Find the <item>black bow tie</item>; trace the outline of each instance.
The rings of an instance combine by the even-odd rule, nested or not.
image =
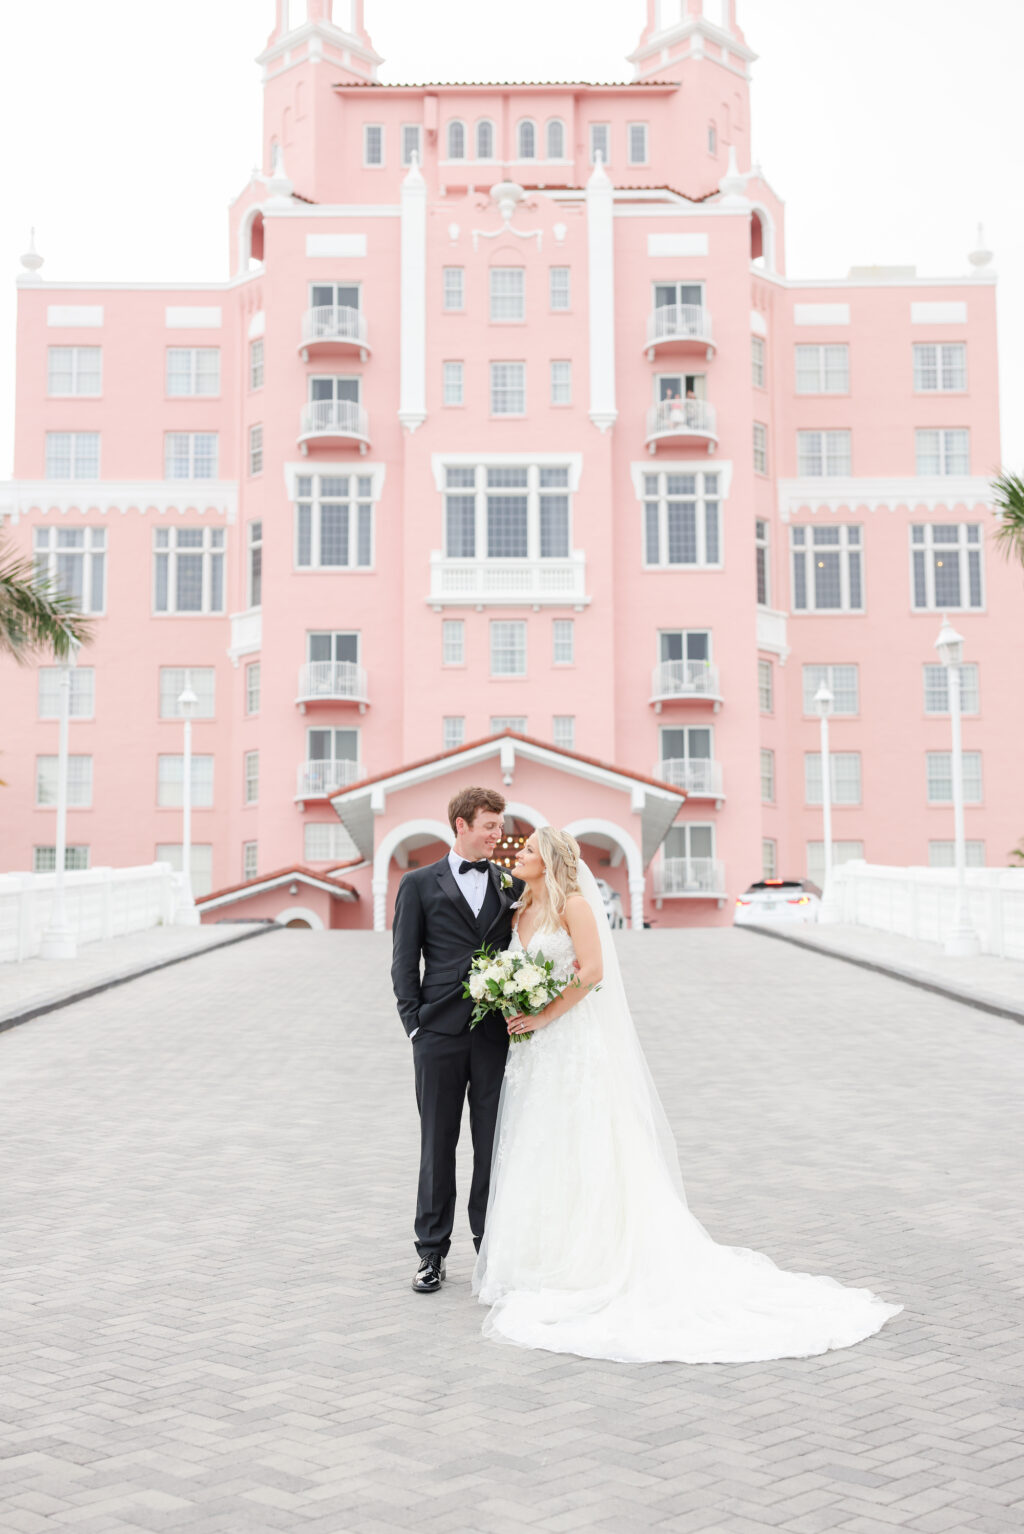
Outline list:
[[[459,867],[459,872],[461,876],[472,870],[476,870],[482,872],[486,872],[489,866],[489,860],[483,859],[478,861],[473,861],[463,860]]]

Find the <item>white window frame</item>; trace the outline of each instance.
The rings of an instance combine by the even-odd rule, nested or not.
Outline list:
[[[247,548],[246,571],[246,589],[247,605],[250,610],[262,606],[262,570],[263,556],[262,517],[250,521],[246,527]]]
[[[257,878],[259,866],[258,859],[258,840],[249,840],[242,843],[242,877],[244,881],[252,881]]]
[[[386,133],[384,124],[374,123],[365,123],[363,127],[363,167],[370,169],[383,169],[386,165]],[[379,133],[380,159],[370,159],[370,153],[371,133]]]
[[[263,423],[255,423],[249,426],[248,441],[248,471],[250,477],[255,477],[261,474],[263,469]]]
[[[448,120],[445,125],[444,135],[445,155],[445,163],[461,164],[469,158],[469,147],[467,127],[463,119],[456,117]],[[458,130],[462,136],[462,153],[453,153],[453,137]]]
[[[67,757],[67,807],[73,809],[92,809],[94,785],[94,764],[92,754],[72,753]],[[56,809],[59,756],[43,753],[35,757],[35,808]]]
[[[161,720],[179,720],[183,717],[178,706],[178,697],[186,690],[186,682],[196,696],[197,700],[191,718],[207,720],[216,718],[216,668],[207,666],[201,667],[182,667],[160,666],[158,672],[158,715]]]
[[[246,751],[243,755],[243,804],[247,806],[257,804],[259,800],[259,749]]]
[[[760,747],[760,788],[762,804],[775,804],[776,796],[775,753],[771,748]]]
[[[549,310],[553,313],[564,313],[571,312],[571,268],[566,265],[549,267]]]
[[[860,751],[829,751],[832,807],[840,809],[858,807],[862,804],[862,764]],[[804,804],[809,807],[820,807],[822,803],[821,753],[808,751],[804,753]]]
[[[949,675],[951,669],[939,663],[923,663],[923,710],[927,717],[949,717]],[[980,666],[976,663],[963,663],[957,669],[960,685],[960,711],[962,716],[977,716],[980,712]]]
[[[536,121],[529,117],[519,119],[515,127],[515,160],[519,163],[532,163],[538,159],[538,135]],[[532,153],[524,153],[524,136],[528,129],[532,133],[533,147]]]
[[[522,361],[492,361],[489,366],[490,380],[490,415],[492,419],[522,419],[527,413],[526,386],[526,363]],[[513,398],[520,395],[520,408],[516,410],[497,409],[498,397]],[[498,369],[518,369],[521,381],[517,388],[509,375],[499,375]]]
[[[446,667],[464,667],[466,663],[465,630],[465,621],[461,619],[444,619],[442,623],[442,665]]]
[[[48,350],[47,367],[47,397],[52,398],[70,398],[74,397],[97,398],[102,397],[102,346],[49,346]],[[70,375],[70,389],[54,389],[54,374],[59,371]],[[64,354],[68,359],[68,367],[59,369],[56,365],[57,359]],[[86,368],[82,363],[87,354],[89,359],[95,358],[95,366]],[[83,382],[95,380],[95,387],[82,387]]]
[[[442,470],[442,546],[445,560],[464,559],[499,564],[566,559],[573,557],[574,497],[579,470],[569,454],[566,461],[546,462],[513,454],[507,459],[485,457],[484,461],[446,462]],[[526,498],[527,507],[527,551],[525,555],[492,555],[487,552],[489,544],[489,497],[504,494]],[[473,499],[473,553],[465,555],[448,552],[447,496]],[[543,554],[542,499],[546,496],[566,497],[566,554]],[[505,487],[488,483],[490,470],[512,469],[525,474],[525,484]],[[447,485],[447,469],[458,471],[468,483]],[[545,478],[551,479],[555,474],[564,475],[564,484],[543,483]]]
[[[69,708],[69,719],[93,719],[95,715],[95,667],[78,665],[70,669]],[[63,668],[58,666],[40,666],[38,670],[37,693],[37,717],[41,720],[55,720],[60,718],[60,679]]]
[[[770,533],[768,520],[764,518],[755,518],[755,593],[758,606],[769,608],[771,599],[771,584]]]
[[[848,395],[850,391],[849,343],[800,343],[795,346],[795,393],[801,396],[826,395]]]
[[[763,390],[766,388],[766,338],[751,334],[751,353],[752,383],[753,387]]]
[[[264,337],[260,336],[252,339],[249,344],[249,391],[254,392],[263,388],[265,377],[265,350]]]
[[[165,392],[167,398],[219,398],[221,390],[221,360],[219,347],[167,347],[165,358]],[[186,388],[172,388],[172,357],[186,358]],[[204,374],[200,368],[200,358],[207,360],[212,357],[216,360],[209,374]],[[205,384],[213,387],[199,387]]]
[[[762,838],[762,877],[766,879],[776,877],[778,864],[777,841],[773,838]]]
[[[552,715],[552,744],[559,749],[569,751],[574,751],[576,746],[576,715]]]
[[[967,347],[965,342],[914,342],[913,347],[913,388],[915,394],[953,393],[960,394],[967,392],[968,385],[967,364]],[[945,378],[955,373],[956,382],[947,383]],[[925,381],[929,375],[935,378],[934,385]]]
[[[458,749],[465,744],[466,734],[466,725],[465,716],[442,716],[442,750],[447,751]]]
[[[226,534],[223,529],[206,526],[201,528],[172,526],[153,529],[152,615],[162,617],[200,617],[224,613],[226,600]],[[178,604],[178,567],[180,558],[200,555],[202,559],[201,580],[201,606],[197,609],[180,608]],[[158,606],[159,570],[162,559],[167,560],[167,607]],[[197,545],[180,543],[180,534],[202,533],[201,542]],[[219,588],[219,602],[215,601]]]
[[[442,270],[442,310],[446,313],[465,313],[465,268],[461,266],[445,266]]]
[[[89,870],[91,851],[89,844],[65,844],[65,872]],[[47,873],[56,871],[56,845],[45,846],[35,845],[33,849],[33,873]]]
[[[761,713],[771,715],[774,711],[774,669],[773,662],[765,658],[758,658],[758,691],[759,709]]]
[[[589,160],[592,165],[596,163],[596,156],[599,147],[597,141],[599,136],[603,135],[604,144],[602,154],[602,163],[606,168],[611,162],[611,123],[607,121],[591,122],[588,127]]]
[[[527,724],[527,717],[519,715],[511,716],[505,715],[501,716],[491,716],[490,721],[489,732],[494,735],[510,730],[522,734],[526,734]]]
[[[219,469],[219,434],[215,432],[192,432],[166,431],[164,435],[164,476],[166,480],[177,482],[198,480],[208,482],[217,481]],[[197,445],[201,439],[212,442],[212,472],[199,474],[195,471],[200,457]],[[171,472],[177,460],[175,443],[187,442],[187,472],[183,474]],[[208,450],[204,450],[204,459],[209,456]]]
[[[952,751],[927,751],[926,755],[926,801],[928,805],[947,805],[952,803]],[[980,805],[984,803],[982,756],[981,751],[962,751],[963,777],[963,801],[965,805]],[[936,792],[937,788],[944,790],[948,782],[948,792]]]
[[[259,714],[261,698],[261,661],[255,661],[247,664],[245,668],[245,711],[247,717]]]
[[[928,843],[928,866],[935,868],[955,868],[955,841],[931,838]],[[986,867],[986,845],[983,839],[965,840],[965,867]]]
[[[915,429],[915,468],[917,475],[925,477],[969,474],[971,463],[971,435],[969,427],[930,427]],[[934,447],[930,439],[934,439]]]
[[[984,536],[981,523],[912,523],[909,530],[910,546],[910,605],[913,612],[983,612],[986,607],[986,589],[983,550]],[[936,559],[940,556],[957,559],[961,600],[959,604],[936,601],[935,588]],[[980,602],[974,605],[970,602],[972,554],[976,556]],[[939,526],[944,530],[955,526],[958,536],[955,542],[936,541],[933,534]],[[925,601],[918,603],[917,572],[920,567],[924,575]],[[971,530],[977,533],[976,539],[970,539]],[[915,535],[923,530],[923,536],[918,540]],[[917,555],[922,557],[919,567]]]
[[[565,407],[572,405],[572,361],[567,359],[554,360],[550,361],[550,404],[554,407]]]
[[[45,436],[45,477],[49,479],[74,480],[98,480],[101,476],[101,433],[97,431],[46,431]],[[67,443],[67,471],[64,470],[62,461],[58,463],[58,444]],[[64,452],[60,449],[60,459],[63,460]]]
[[[463,407],[465,403],[464,386],[464,365],[462,361],[443,361],[442,366],[442,403],[444,407],[451,408]]]
[[[575,664],[575,625],[573,619],[554,619],[552,627],[552,666],[571,666]]]
[[[866,610],[865,548],[862,523],[823,524],[827,527],[839,527],[839,544],[815,545],[814,536],[816,524],[791,524],[790,536],[791,558],[792,613],[798,617],[808,612],[819,615],[832,614],[860,613]],[[840,604],[836,607],[817,607],[813,557],[816,547],[827,553],[839,552]],[[851,600],[851,572],[855,559],[858,570],[861,601],[856,607]],[[804,563],[804,584],[805,606],[797,605],[797,562],[802,559]]]
[[[473,134],[474,157],[477,162],[487,164],[496,162],[497,130],[494,121],[488,118],[483,118],[476,121]],[[491,137],[491,153],[483,156],[480,152],[480,139],[481,131],[484,127],[489,128]]]
[[[797,476],[817,478],[846,477],[852,475],[852,433],[849,429],[815,430],[799,429],[797,433]],[[819,470],[808,465],[815,462],[821,466]]]
[[[627,137],[627,164],[635,166],[644,166],[649,164],[649,123],[634,121],[626,124]],[[634,152],[634,135],[637,131],[642,135],[642,156],[637,157]]]
[[[213,843],[199,843],[192,841],[190,848],[190,878],[193,895],[199,897],[209,893],[213,887],[212,873],[213,869]],[[155,846],[155,860],[169,863],[175,872],[182,872],[182,847],[180,843],[162,843]]]
[[[70,528],[53,525],[36,526],[33,530],[33,558],[36,569],[50,579],[57,587],[73,597],[77,608],[83,614],[100,617],[106,613],[106,577],[107,529],[88,524],[84,527]],[[72,585],[61,579],[61,569],[73,560],[81,563],[81,595],[75,596]]]
[[[403,123],[400,127],[400,137],[402,157],[402,165],[407,167],[412,164],[413,155],[417,155],[417,163],[422,164],[422,125],[418,123]]]
[[[491,620],[489,624],[489,643],[490,677],[495,678],[504,677],[523,678],[527,677],[528,657],[528,645],[527,622],[523,620]],[[503,652],[511,656],[513,663],[521,659],[521,669],[495,668],[496,655]]]
[[[642,513],[640,529],[642,568],[650,570],[718,570],[724,567],[724,517],[726,476],[722,469],[705,470],[688,464],[684,467],[665,469],[648,469],[645,465],[638,477]],[[669,561],[668,505],[670,501],[693,501],[695,505],[695,560],[691,562]],[[718,558],[714,560],[707,559],[708,537],[708,503],[717,506],[716,519]],[[657,505],[657,538],[659,558],[655,562],[648,558],[650,507]],[[695,494],[669,491],[669,480],[677,476],[696,479]],[[647,493],[650,480],[658,481],[658,493]],[[715,480],[715,489],[709,493],[707,486],[709,477]]]
[[[860,717],[860,688],[859,665],[855,663],[805,663],[802,667],[801,675],[803,718],[818,718],[813,699],[823,680],[833,694],[832,716],[841,718]],[[852,672],[852,688],[848,674]],[[852,697],[853,707],[847,706]]]
[[[306,862],[335,863],[348,860],[358,855],[349,833],[340,821],[336,820],[331,822],[311,821],[304,826],[303,845],[303,857]],[[326,837],[326,850],[322,850],[315,845],[322,833]]]
[[[293,493],[293,569],[298,573],[343,573],[347,575],[371,573],[375,567],[377,504],[380,488],[379,475],[364,475],[346,468],[335,475],[313,465],[308,472],[295,475]],[[323,511],[325,503],[330,506],[344,504],[348,509],[348,560],[344,564],[322,564],[322,539]],[[369,506],[370,562],[360,562],[360,532],[363,519],[361,509]],[[302,513],[305,506],[310,508],[310,560],[300,562]],[[349,483],[345,496],[323,495],[323,481],[343,478]],[[302,486],[306,480],[310,483],[310,495],[303,493]]]
[[[526,270],[524,266],[494,266],[489,269],[489,319],[491,324],[524,324],[526,319]]]
[[[809,840],[805,845],[806,874],[809,880],[821,887],[824,882],[824,841]],[[862,840],[832,840],[832,859],[834,868],[850,861],[864,860],[864,844]]]
[[[755,420],[752,427],[753,464],[754,473],[766,476],[769,472],[768,449],[768,429],[766,424]]]
[[[545,122],[544,133],[544,158],[550,163],[558,163],[566,160],[567,129],[564,120],[558,117],[552,117]],[[552,154],[551,137],[553,128],[561,131],[561,154]]]

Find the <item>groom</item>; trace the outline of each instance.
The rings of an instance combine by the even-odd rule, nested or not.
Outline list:
[[[400,882],[394,915],[392,978],[399,1014],[412,1043],[416,1094],[421,1124],[421,1153],[415,1232],[420,1264],[412,1285],[417,1293],[437,1293],[445,1277],[445,1258],[450,1247],[456,1196],[456,1151],[467,1088],[474,1158],[468,1211],[474,1243],[478,1250],[484,1229],[496,1117],[508,1046],[507,1027],[499,1015],[489,1015],[471,1031],[469,1023],[473,1002],[461,995],[473,954],[485,943],[502,950],[511,940],[511,908],[525,886],[488,860],[504,833],[505,798],[491,789],[472,787],[457,792],[447,809],[455,839],[452,851],[436,863],[408,872]]]

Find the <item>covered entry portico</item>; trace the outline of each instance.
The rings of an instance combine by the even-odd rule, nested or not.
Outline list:
[[[647,868],[686,798],[683,790],[514,732],[505,732],[359,783],[332,796],[331,803],[364,857],[372,863],[373,927],[380,932],[389,928],[398,882],[406,868],[432,863],[445,855],[453,839],[447,820],[447,802],[459,788],[478,783],[498,789],[507,799],[507,826],[514,822],[521,832],[546,823],[561,827],[574,834],[592,871],[620,892],[633,929],[643,928]]]

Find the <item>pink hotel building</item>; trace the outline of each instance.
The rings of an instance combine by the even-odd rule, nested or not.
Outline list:
[[[650,0],[629,83],[381,84],[360,0],[282,0],[263,56],[263,162],[229,210],[229,280],[204,284],[48,283],[31,252],[19,281],[16,477],[0,496],[7,540],[57,574],[94,618],[95,640],[81,655],[72,697],[69,867],[181,859],[182,729],[178,700],[187,679],[195,693],[192,880],[206,920],[265,916],[297,924],[386,928],[401,869],[443,854],[449,793],[469,781],[505,784],[512,832],[546,819],[572,828],[636,926],[727,923],[735,895],[764,872],[821,874],[821,766],[812,696],[824,677],[835,692],[832,769],[836,855],[904,865],[951,861],[949,698],[933,646],[945,611],[966,636],[965,771],[969,857],[999,864],[1024,829],[1011,735],[1021,672],[1019,581],[994,555],[987,481],[998,463],[995,281],[980,250],[963,276],[925,280],[909,268],[854,268],[846,279],[787,279],[783,205],[751,156],[750,51],[730,0]],[[53,867],[57,673],[3,664],[3,867]]]

